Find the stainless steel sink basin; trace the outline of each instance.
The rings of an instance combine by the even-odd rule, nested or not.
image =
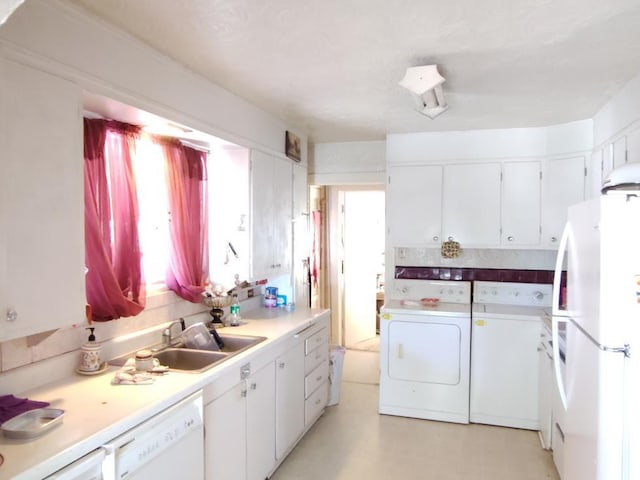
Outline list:
[[[220,333],[218,334],[224,344],[221,350],[223,352],[234,353],[238,353],[266,340],[266,337],[258,336],[251,336]]]
[[[227,353],[202,350],[194,350],[182,348],[169,348],[159,352],[154,355],[162,365],[168,366],[171,370],[175,370],[195,372],[201,372],[225,360],[230,356]]]
[[[167,365],[170,370],[195,373],[200,373],[264,341],[267,337],[230,334],[223,333],[219,335],[225,346],[220,351],[200,350],[187,348],[182,345],[177,345],[169,348],[161,347],[151,347],[155,357],[161,365]],[[128,358],[135,357],[135,351],[133,353],[116,358],[109,362],[110,365],[123,366]]]

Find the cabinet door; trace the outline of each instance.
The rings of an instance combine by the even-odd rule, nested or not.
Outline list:
[[[501,244],[512,246],[537,245],[540,240],[540,189],[541,179],[540,162],[536,161],[529,162],[505,162],[502,166],[502,188],[501,211],[502,223]]]
[[[585,198],[595,198],[601,195],[602,182],[603,154],[603,150],[599,149],[592,152],[588,162],[587,175],[585,179]]]
[[[583,156],[552,160],[543,161],[542,195],[542,247],[557,248],[567,217],[568,207],[584,200],[585,182],[585,160]]]
[[[241,480],[247,478],[247,450],[246,446],[247,430],[247,419],[245,403],[247,392],[246,381],[242,381],[231,389],[204,407],[205,443],[205,476],[206,480],[231,479]]]
[[[0,332],[0,340],[21,337],[83,322],[85,301],[84,270],[84,214],[81,107],[79,86],[57,77],[17,63],[0,59],[0,153]],[[14,322],[7,319],[9,310],[17,314]]]
[[[640,127],[628,133],[626,138],[627,148],[627,161],[630,163],[640,163]]]
[[[292,167],[291,162],[273,157],[272,203],[271,208],[273,209],[272,222],[273,231],[272,260],[273,270],[275,274],[283,274],[291,271],[292,246]]]
[[[443,180],[443,240],[451,239],[460,242],[463,248],[473,246],[491,246],[500,245],[500,163],[486,163],[484,164],[464,164],[448,165],[444,167]]]
[[[276,459],[280,460],[288,451],[301,434],[304,428],[304,344],[300,342],[276,360]]]
[[[397,166],[389,168],[388,174],[387,197],[387,229],[391,247],[397,247],[439,245],[441,240],[442,178],[442,166]]]
[[[297,305],[305,306],[309,306],[309,293],[308,262],[310,253],[309,228],[308,190],[307,171],[307,167],[299,165],[293,165],[293,260],[294,286],[294,299],[292,299]]]
[[[247,443],[247,480],[264,480],[271,471],[275,465],[275,365],[272,361],[267,365],[247,379],[247,431],[246,435]],[[233,477],[219,477],[223,478],[235,478]]]
[[[292,244],[291,240],[292,190],[292,168],[290,162],[266,154],[258,151],[252,151],[251,157],[252,239],[252,278],[270,277],[291,271]]]
[[[273,211],[272,198],[272,163],[271,158],[257,151],[252,151],[251,157],[251,191],[252,207],[251,211],[252,239],[252,276],[256,278],[268,274],[272,270],[273,248],[273,219],[275,215]]]
[[[613,169],[617,168],[627,163],[627,139],[624,135],[613,143]]]

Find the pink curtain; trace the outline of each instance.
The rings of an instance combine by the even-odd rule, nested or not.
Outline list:
[[[322,212],[318,210],[312,212],[312,232],[313,230],[312,249],[311,264],[310,273],[314,287],[318,287],[319,275],[319,271],[321,270],[322,252]]]
[[[88,270],[86,281],[87,302],[92,306],[92,320],[103,321],[135,315],[144,309],[145,293],[137,226],[138,212],[136,191],[131,160],[131,154],[138,131],[136,127],[117,122],[94,119],[84,119],[85,147],[84,151],[85,215],[85,259]]]
[[[200,302],[208,280],[208,227],[206,153],[176,142],[162,141],[165,158],[165,169],[169,193],[170,221],[169,227],[171,241],[170,264],[166,280],[167,286],[183,299],[196,303]]]

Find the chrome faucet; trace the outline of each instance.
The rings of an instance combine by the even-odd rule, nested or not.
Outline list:
[[[181,330],[184,331],[186,327],[185,326],[185,322],[183,318],[178,319],[180,320],[173,321],[165,328],[162,334],[163,344],[165,347],[169,347],[172,345],[173,341],[171,330],[174,325],[179,324],[181,325]]]

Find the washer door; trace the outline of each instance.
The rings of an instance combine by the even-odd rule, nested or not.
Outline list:
[[[418,382],[452,385],[459,384],[461,376],[461,332],[459,327],[454,324],[396,321],[391,321],[389,325],[388,360],[388,374],[391,379]]]

